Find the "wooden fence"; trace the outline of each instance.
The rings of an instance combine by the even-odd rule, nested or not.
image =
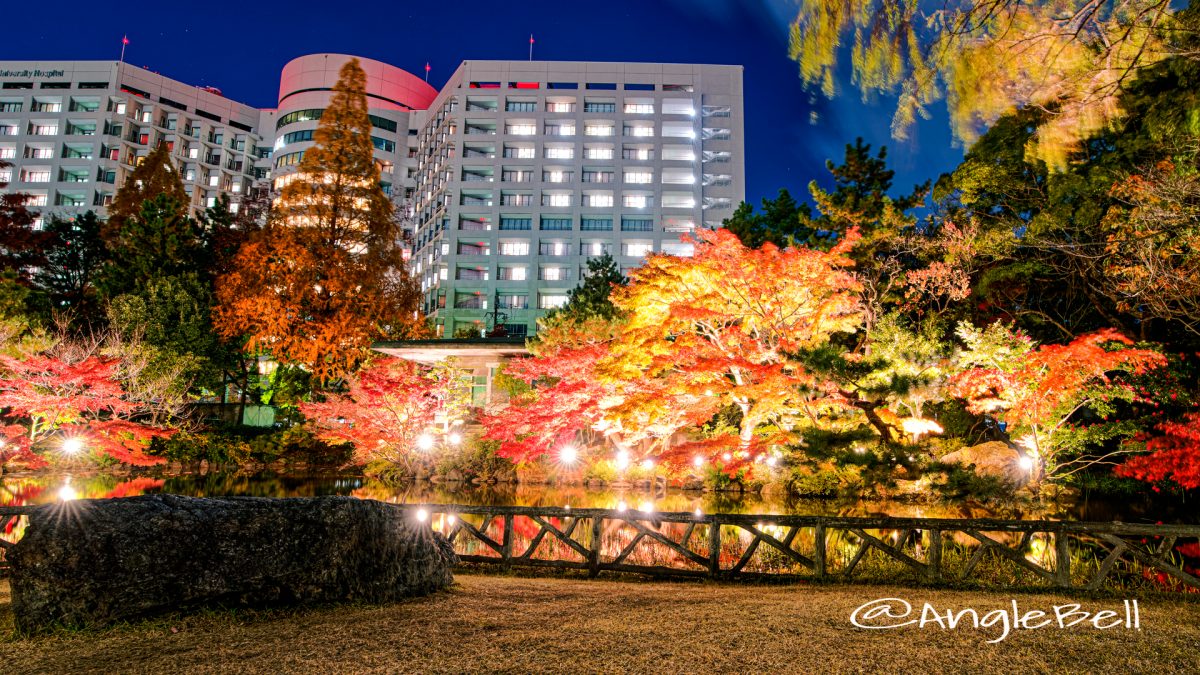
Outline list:
[[[1096,590],[1108,588],[1200,591],[1200,525],[1156,525],[1008,520],[668,513],[622,510],[428,504],[397,506],[450,539],[463,563],[583,571],[593,577],[604,571],[724,579],[775,577],[822,580],[855,579],[879,582],[1053,587]],[[0,507],[0,573],[3,569],[3,555],[22,530],[24,517],[37,507]]]
[[[1148,525],[1051,521],[664,513],[623,510],[447,505],[406,505],[402,507],[448,537],[464,562],[512,567],[536,567],[583,570],[593,577],[604,571],[727,579],[771,576],[829,580],[854,578],[878,581],[1038,585],[1095,590],[1112,586],[1129,587],[1131,582],[1161,590],[1200,590],[1196,559],[1189,568],[1177,547],[1193,545],[1200,556],[1200,525]]]

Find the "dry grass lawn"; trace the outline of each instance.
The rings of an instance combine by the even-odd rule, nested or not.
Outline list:
[[[1142,631],[1084,629],[1015,631],[1004,643],[986,644],[1000,633],[992,629],[943,630],[935,627],[874,631],[853,628],[848,617],[861,604],[880,597],[903,597],[919,608],[926,601],[940,608],[1005,609],[1014,596],[1025,611],[1076,601],[1093,610],[1122,605],[1120,600],[1069,599],[1054,595],[1002,594],[870,586],[763,586],[492,576],[460,574],[453,591],[389,606],[341,606],[282,611],[222,612],[155,620],[103,631],[67,633],[31,639],[13,639],[7,582],[0,584],[0,672],[238,673],[381,672],[824,672],[985,672],[1200,673],[1200,603],[1163,599],[1142,600]]]

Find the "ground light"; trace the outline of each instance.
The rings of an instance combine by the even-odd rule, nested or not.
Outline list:
[[[83,449],[83,444],[81,439],[73,437],[72,438],[68,438],[63,441],[61,448],[64,453],[70,455],[78,455]]]
[[[434,438],[429,434],[422,434],[417,440],[417,445],[419,449],[426,451],[431,450],[434,446]]]
[[[58,500],[65,502],[74,500],[78,498],[78,493],[70,484],[70,478],[68,477],[64,482],[63,486],[58,490],[57,494]]]
[[[572,445],[567,445],[559,450],[559,459],[561,463],[569,465],[575,463],[578,459],[578,450]]]

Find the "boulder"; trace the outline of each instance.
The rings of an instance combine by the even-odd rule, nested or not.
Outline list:
[[[150,495],[120,499],[69,501],[37,509],[24,536],[9,552],[12,606],[18,631],[38,632],[55,625],[89,627],[199,606],[272,606],[347,600],[379,603],[431,592],[451,584],[455,554],[446,539],[398,508],[380,502],[344,497],[276,499],[249,497],[207,499],[168,495]]]
[[[1003,442],[991,441],[944,455],[938,460],[943,464],[954,464],[965,468],[973,465],[977,475],[997,477],[1012,485],[1020,485],[1028,480],[1027,472],[1020,467],[1019,461],[1022,455],[1014,448]]]

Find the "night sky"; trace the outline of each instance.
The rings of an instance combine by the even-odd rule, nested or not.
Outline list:
[[[274,107],[281,67],[295,56],[318,52],[350,53],[388,62],[420,76],[427,61],[432,65],[430,83],[439,88],[461,60],[526,59],[530,32],[535,38],[534,59],[736,64],[745,66],[747,197],[753,204],[785,187],[802,197],[810,180],[827,181],[826,158],[841,158],[844,145],[860,135],[873,145],[888,144],[899,191],[954,167],[962,152],[952,146],[944,112],[917,126],[910,140],[899,142],[888,137],[892,100],[864,102],[848,82],[833,101],[805,91],[787,54],[787,30],[795,4],[786,0],[607,0],[603,2],[546,1],[370,2],[307,1],[154,3],[138,2],[101,10],[93,3],[70,0],[49,13],[36,2],[21,2],[5,11],[9,27],[0,43],[0,60],[82,60],[117,59],[123,33],[130,37],[126,60],[190,84],[218,86],[227,97],[260,107]]]

